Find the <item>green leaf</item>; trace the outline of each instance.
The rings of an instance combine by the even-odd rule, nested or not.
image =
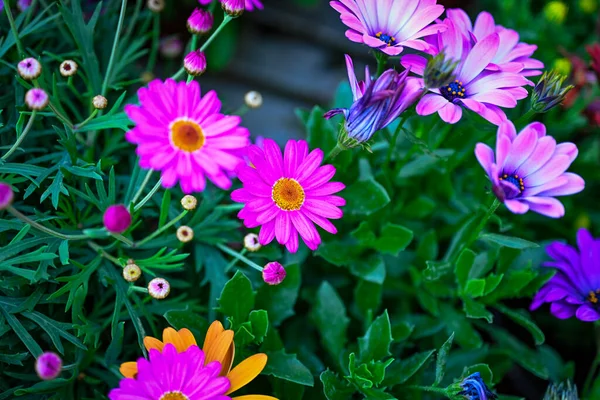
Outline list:
[[[383,383],[385,386],[392,386],[404,383],[417,373],[426,363],[435,352],[435,350],[426,351],[414,354],[407,359],[396,361],[387,369],[386,378]]]
[[[232,318],[236,326],[247,320],[247,318],[250,312],[254,307],[255,293],[252,289],[251,281],[239,270],[233,276],[225,285],[218,301],[219,305],[219,311]]]
[[[80,342],[78,338],[66,331],[66,329],[72,329],[72,324],[64,323],[56,321],[37,311],[31,312],[23,312],[22,315],[39,325],[49,336],[59,352],[62,353],[64,352],[62,344],[60,340],[61,337],[83,350],[87,350],[87,347]]]
[[[349,248],[349,244],[336,241],[332,241],[321,244],[315,254],[320,256],[328,262],[339,267],[342,266],[346,266],[356,260],[353,249]]]
[[[468,349],[472,349],[482,347],[483,341],[480,335],[473,327],[470,321],[466,318],[464,314],[456,311],[453,307],[448,304],[442,304],[440,308],[440,316],[446,326],[446,330],[448,334],[454,333],[456,342],[462,347]]]
[[[270,322],[275,326],[279,326],[284,320],[294,315],[294,307],[296,303],[301,283],[301,274],[298,264],[294,264],[286,267],[286,278],[280,285],[263,285],[258,291],[256,302],[257,308],[265,309],[268,313]]]
[[[268,358],[268,362],[262,373],[306,386],[314,386],[314,379],[312,374],[308,368],[297,359],[295,353],[294,355],[286,354],[284,350],[280,350],[275,352],[267,352]]]
[[[391,201],[389,196],[384,187],[372,178],[361,181],[360,180],[347,187],[344,191],[344,197],[347,202],[343,212],[353,216],[368,216],[376,212],[386,206]]]
[[[466,286],[464,290],[465,295],[466,295],[473,298],[479,297],[483,295],[485,287],[485,280],[483,279],[470,279],[469,281],[468,279]]]
[[[524,310],[513,310],[499,303],[493,306],[517,323],[522,326],[530,332],[535,340],[535,344],[539,345],[543,344],[545,340],[545,336],[541,329],[532,321],[530,317],[528,312]]]
[[[360,246],[371,247],[373,246],[377,239],[375,234],[370,227],[368,222],[364,221],[360,223],[359,227],[349,234],[358,241]]]
[[[362,362],[367,362],[373,360],[382,360],[392,355],[389,350],[392,341],[391,328],[388,312],[387,310],[372,323],[363,337],[358,339],[359,349],[359,360]]]
[[[374,254],[365,259],[357,259],[351,263],[350,270],[352,274],[362,279],[378,284],[384,284],[386,273],[385,264],[383,258],[379,255]]]
[[[407,321],[401,321],[395,323],[392,327],[392,335],[395,342],[401,342],[409,338],[415,327],[414,324]]]
[[[104,359],[107,365],[111,365],[117,363],[118,357],[122,350],[122,346],[124,333],[124,328],[125,322],[121,320],[115,327],[111,341],[106,351]]]
[[[475,261],[476,255],[472,250],[468,249],[464,249],[460,254],[455,266],[455,272],[458,284],[462,289],[466,285],[472,266]]]
[[[382,298],[382,285],[364,280],[360,280],[354,291],[354,297],[358,309],[364,317],[368,315],[369,312],[375,312],[380,306]]]
[[[335,290],[329,283],[325,281],[321,285],[317,293],[312,312],[312,317],[315,324],[321,335],[323,347],[329,351],[334,360],[339,361],[342,352],[347,341],[347,329],[350,321],[346,314],[346,310],[343,302]]]
[[[465,367],[462,374],[462,378],[469,376],[474,373],[479,372],[483,381],[487,384],[491,384],[493,381],[493,374],[490,368],[487,364],[479,363],[481,364],[477,364],[467,367]]]
[[[266,335],[268,330],[269,324],[269,318],[266,310],[252,310],[249,315],[249,320],[251,324],[252,328],[252,333],[255,337],[257,342],[261,343]]]
[[[209,324],[207,320],[191,309],[188,304],[184,309],[174,310],[169,310],[162,315],[172,327],[178,330],[183,328],[187,328],[193,333],[196,338],[204,337],[208,330]]]
[[[423,277],[429,281],[435,281],[439,279],[452,271],[452,266],[450,262],[440,261],[426,261],[427,268],[423,272]]]
[[[323,116],[326,112],[321,107],[315,106],[311,111],[306,122],[307,135],[307,139],[310,148],[320,148],[325,152],[330,151],[337,145],[337,133],[331,121],[325,119]]]
[[[69,262],[69,247],[68,240],[63,240],[60,245],[59,248],[59,258],[62,265],[67,265]]]
[[[320,374],[320,379],[323,385],[324,394],[328,400],[346,400],[352,397],[352,394],[356,391],[349,383],[344,380],[341,380],[337,375],[337,374],[328,369]]]
[[[375,241],[374,248],[381,252],[396,256],[408,246],[413,241],[413,232],[403,226],[389,223],[388,223],[383,226],[380,237]]]
[[[170,207],[171,201],[171,194],[170,190],[165,190],[163,196],[161,204],[159,219],[158,227],[161,228],[160,227],[164,226],[168,218],[168,212]]]
[[[17,336],[23,343],[32,355],[36,358],[40,356],[43,352],[41,348],[38,343],[34,340],[30,334],[23,326],[20,321],[0,304],[0,311]]]
[[[463,308],[467,317],[475,319],[485,319],[489,323],[493,323],[493,317],[492,313],[488,311],[484,305],[470,298],[463,298]]]
[[[454,332],[440,348],[437,355],[435,380],[432,386],[438,386],[442,381],[444,377],[445,373],[448,354],[452,346],[454,338]]]
[[[539,244],[534,243],[520,238],[496,234],[487,233],[485,234],[481,234],[479,238],[502,246],[517,249],[524,249],[528,248],[539,247]]]
[[[17,353],[13,354],[0,354],[0,362],[5,363],[11,365],[23,366],[23,365],[22,361],[29,357],[29,353]]]

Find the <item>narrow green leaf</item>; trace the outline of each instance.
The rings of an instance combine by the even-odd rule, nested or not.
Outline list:
[[[544,343],[545,339],[545,336],[541,329],[532,321],[527,311],[523,310],[513,310],[507,307],[502,304],[498,303],[494,307],[517,323],[521,325],[531,333],[535,341],[535,345],[540,345]]]
[[[414,354],[408,358],[393,362],[386,372],[386,377],[383,384],[387,386],[392,386],[404,383],[416,374],[426,363],[435,352],[435,350],[426,351]]]
[[[32,337],[29,332],[25,329],[19,320],[9,312],[6,310],[4,306],[0,305],[0,311],[17,336],[23,343],[32,355],[36,358],[40,356],[43,352],[41,348],[38,344]]]
[[[487,234],[482,234],[479,238],[502,246],[517,249],[524,249],[528,248],[539,247],[539,245],[535,243],[520,238],[508,236],[497,234],[485,233]]]
[[[475,260],[476,254],[472,250],[468,249],[464,249],[460,254],[458,259],[455,265],[455,272],[458,284],[462,289],[466,285],[469,275],[471,269]]]
[[[454,338],[454,332],[440,348],[437,355],[436,366],[436,370],[435,379],[432,386],[438,386],[442,381],[444,377],[445,373],[448,354],[452,346]]]
[[[68,240],[63,240],[60,245],[59,248],[59,258],[62,265],[67,265],[69,262],[69,247]]]

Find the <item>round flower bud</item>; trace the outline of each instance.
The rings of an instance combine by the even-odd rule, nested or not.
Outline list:
[[[145,71],[141,74],[140,78],[142,82],[146,84],[153,80],[154,78],[154,74],[150,71]]]
[[[244,98],[245,104],[250,108],[255,109],[261,107],[263,103],[263,99],[261,94],[259,92],[255,91],[251,91],[247,93],[246,94]]]
[[[122,204],[112,205],[107,208],[103,216],[103,222],[106,229],[110,232],[119,234],[125,232],[129,227],[131,225],[132,219],[128,209]]]
[[[262,246],[259,241],[258,235],[257,235],[253,233],[248,233],[244,238],[244,246],[247,250],[251,252],[255,252],[259,250]]]
[[[77,71],[78,67],[78,65],[75,61],[71,60],[64,60],[60,65],[60,71],[61,75],[65,77],[69,77],[75,75]]]
[[[264,282],[270,285],[276,285],[280,284],[284,280],[286,276],[286,272],[284,268],[280,263],[276,262],[269,262],[263,269],[262,273]]]
[[[26,94],[25,98],[25,102],[31,110],[41,110],[45,108],[48,104],[49,98],[47,94],[43,89],[37,88],[31,88]]]
[[[196,76],[202,75],[205,71],[207,67],[207,63],[206,58],[204,53],[199,50],[197,50],[189,53],[184,59],[184,68],[189,75]]]
[[[182,226],[177,229],[176,235],[179,241],[185,243],[189,242],[189,241],[193,240],[194,234],[193,229],[188,226]]]
[[[223,11],[227,14],[232,17],[238,17],[244,13],[245,7],[245,0],[220,0]]]
[[[123,276],[126,281],[130,282],[134,282],[138,280],[141,275],[141,269],[136,264],[132,263],[128,263],[123,269]]]
[[[187,22],[187,28],[190,33],[195,34],[205,34],[209,32],[213,27],[214,19],[213,15],[209,11],[202,9],[196,8],[188,19]]]
[[[37,358],[35,365],[35,369],[39,377],[43,380],[51,380],[56,378],[60,374],[62,367],[62,361],[60,357],[56,353],[52,352],[45,352]]]
[[[183,51],[183,46],[184,48],[182,41],[175,35],[174,35],[163,38],[160,43],[160,52],[163,57],[172,59],[180,56]]]
[[[163,0],[148,0],[147,3],[147,7],[153,12],[158,13],[162,11],[164,9],[165,5],[165,1]]]
[[[154,278],[149,282],[148,287],[148,291],[151,297],[158,299],[164,299],[169,295],[170,291],[170,284],[166,279],[162,278]]]
[[[12,188],[9,184],[2,182],[0,182],[0,210],[4,209],[11,205],[12,202],[14,197],[14,193]]]
[[[196,197],[195,197],[191,195],[185,195],[181,200],[181,204],[184,209],[190,211],[190,210],[194,210],[197,206],[198,201],[197,201]]]
[[[102,95],[98,95],[93,98],[92,103],[94,107],[95,108],[100,110],[106,108],[108,104],[108,100],[103,96]]]
[[[18,72],[21,77],[26,80],[32,80],[37,78],[41,75],[42,69],[41,63],[37,59],[29,57],[23,60],[18,63]]]
[[[564,2],[560,1],[552,1],[547,3],[544,9],[544,13],[547,20],[554,23],[559,24],[559,25],[563,23],[567,15],[568,11],[568,6]]]

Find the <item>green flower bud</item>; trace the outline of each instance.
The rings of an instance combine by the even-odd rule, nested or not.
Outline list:
[[[553,71],[544,73],[535,87],[532,96],[532,109],[536,112],[541,113],[545,113],[559,104],[565,99],[566,95],[574,86],[571,85],[564,87],[563,86],[566,76],[560,74],[553,70]]]
[[[548,388],[543,400],[580,400],[577,392],[577,387],[573,385],[568,381],[558,384],[551,384]]]
[[[446,57],[443,51],[434,57],[428,60],[423,76],[425,85],[429,89],[437,89],[448,85],[455,80],[455,72],[458,65],[458,62],[446,58]]]

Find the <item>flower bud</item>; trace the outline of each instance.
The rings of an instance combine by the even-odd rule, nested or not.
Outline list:
[[[260,244],[258,235],[257,235],[253,233],[248,233],[244,238],[244,246],[247,250],[251,252],[255,252],[261,249],[262,245]]]
[[[152,12],[159,13],[164,9],[165,5],[165,1],[163,0],[148,0],[147,2],[147,6]]]
[[[128,209],[122,204],[112,205],[107,208],[103,216],[103,222],[106,229],[110,232],[119,234],[124,232],[128,229],[131,224],[132,220],[131,215]]]
[[[93,98],[92,103],[94,107],[95,108],[100,110],[106,108],[108,104],[108,100],[103,96],[102,95],[98,95]]]
[[[579,400],[577,391],[577,387],[573,385],[568,381],[558,384],[552,383],[548,388],[544,397],[543,400]]]
[[[41,63],[37,59],[29,57],[29,58],[24,59],[18,63],[18,72],[21,77],[26,80],[32,80],[37,78],[41,75],[42,69]]]
[[[14,193],[12,188],[9,184],[2,182],[0,182],[0,210],[4,209],[11,205],[12,202],[14,197]]]
[[[202,75],[205,71],[207,67],[207,63],[206,58],[204,53],[199,50],[197,50],[189,53],[184,59],[184,68],[189,75],[196,76]]]
[[[162,39],[160,43],[160,52],[163,57],[171,59],[179,57],[183,51],[184,46],[181,40],[175,35],[171,35]]]
[[[60,65],[60,71],[61,75],[65,77],[69,77],[75,75],[77,71],[78,67],[78,65],[75,61],[71,60],[64,60]]]
[[[188,226],[182,226],[177,229],[176,235],[179,241],[185,243],[190,242],[192,239],[193,241],[194,233],[193,229]]]
[[[245,0],[220,0],[223,11],[227,14],[232,17],[238,17],[242,15],[245,9]]]
[[[154,74],[150,71],[144,71],[140,76],[141,81],[145,84],[146,84],[153,80],[154,78]]]
[[[191,195],[185,195],[181,200],[181,204],[184,209],[190,211],[190,210],[194,210],[197,206],[198,201],[197,201],[196,197],[195,197]]]
[[[568,12],[568,6],[561,1],[552,1],[547,3],[544,9],[544,13],[547,20],[553,23],[559,24],[559,25],[563,23],[565,19]]]
[[[47,106],[49,102],[49,98],[47,94],[43,89],[39,88],[31,88],[26,94],[25,98],[25,102],[31,110],[42,110]]]
[[[52,352],[45,352],[37,358],[35,365],[35,369],[40,379],[45,380],[51,380],[56,378],[60,373],[62,369],[62,361],[60,357],[56,353]]]
[[[149,282],[148,287],[148,291],[151,297],[158,299],[164,299],[169,295],[170,291],[170,284],[166,279],[162,278],[154,278]]]
[[[141,275],[141,269],[134,263],[128,263],[123,269],[122,275],[123,274],[124,279],[129,282],[134,282],[138,280]]]
[[[188,19],[187,22],[187,28],[190,33],[195,34],[205,34],[209,32],[213,27],[214,19],[213,15],[209,11],[202,9],[196,8]]]
[[[276,262],[269,262],[263,269],[262,273],[264,282],[270,285],[276,285],[280,284],[284,280],[286,276],[286,272],[284,268],[280,263]]]
[[[256,109],[262,106],[263,102],[263,100],[262,96],[259,92],[255,91],[251,91],[247,92],[244,98],[245,103],[249,108]]]
[[[439,54],[429,59],[425,68],[423,76],[425,87],[429,89],[438,89],[448,85],[455,80],[455,72],[458,65],[458,62],[446,58],[444,52],[440,52]]]
[[[475,372],[467,377],[460,383],[461,391],[457,395],[466,397],[466,399],[475,400],[490,400],[498,398],[486,385],[481,376],[479,372]]]
[[[532,99],[532,108],[535,112],[544,113],[558,105],[564,100],[566,95],[574,86],[570,85],[565,87],[562,87],[566,77],[554,71],[544,73],[533,90]]]

